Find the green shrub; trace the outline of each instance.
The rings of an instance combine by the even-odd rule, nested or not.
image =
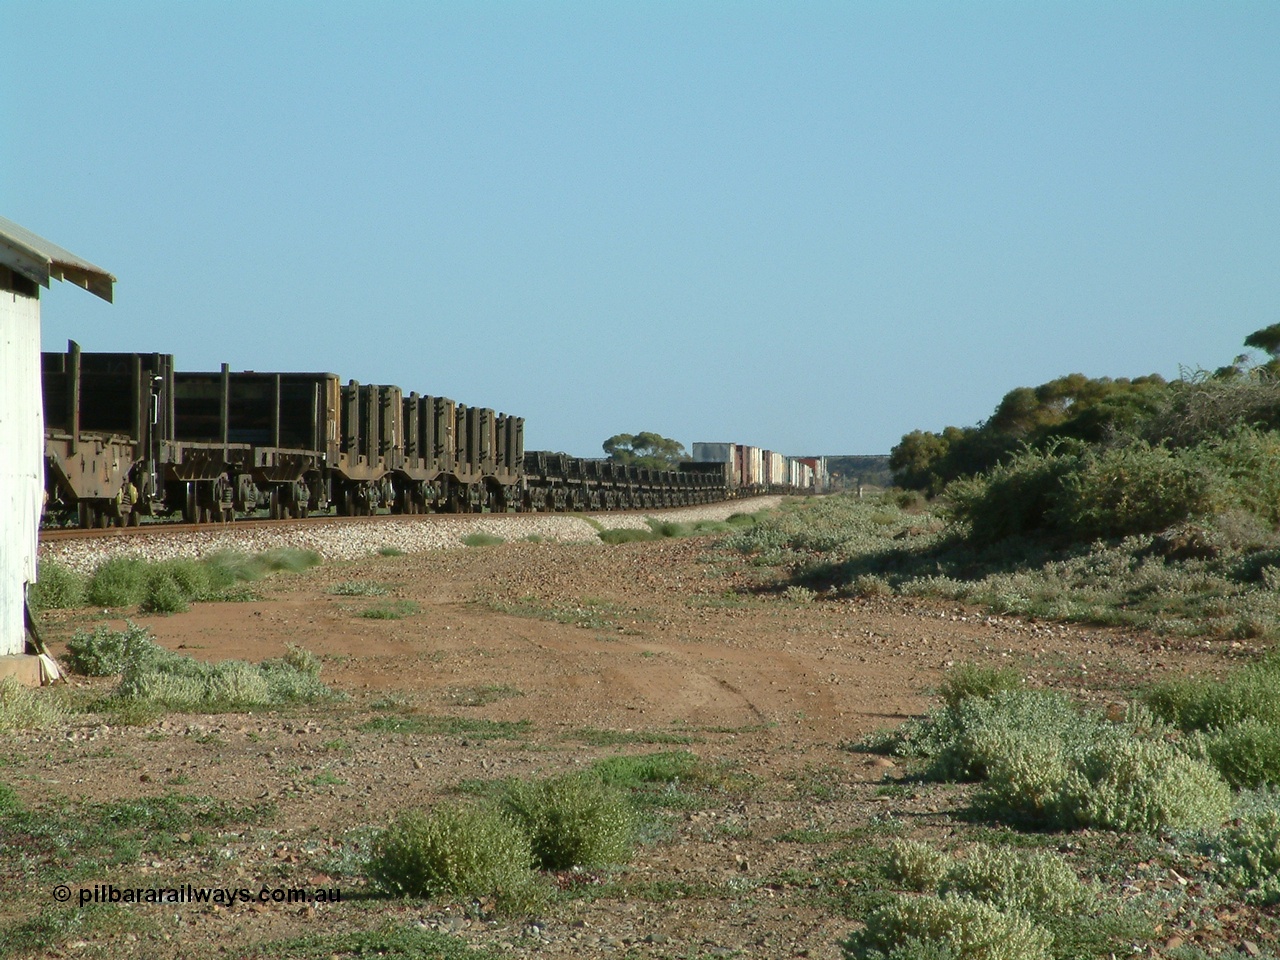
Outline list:
[[[625,789],[633,789],[652,784],[666,784],[696,777],[700,764],[698,757],[689,751],[665,751],[651,754],[616,756],[597,760],[592,766],[593,771],[603,783]]]
[[[1009,667],[998,668],[972,664],[958,664],[947,671],[938,692],[948,707],[955,707],[964,699],[987,699],[999,693],[1016,691],[1022,689],[1022,679],[1018,671]]]
[[[927,844],[918,841],[901,839],[892,841],[889,847],[888,875],[890,879],[899,883],[906,889],[918,892],[936,891],[946,878],[953,864],[951,857]]]
[[[1229,479],[1233,501],[1250,514],[1260,519],[1273,530],[1280,522],[1280,436],[1274,428],[1265,430],[1241,426],[1220,438],[1214,438],[1200,445],[1197,455]],[[1280,412],[1280,407],[1272,407],[1273,417]],[[1270,387],[1274,395],[1275,383]]]
[[[1205,678],[1183,678],[1162,682],[1148,689],[1144,699],[1159,718],[1184,730],[1223,730],[1250,719],[1280,729],[1280,697],[1275,694],[1280,685],[1280,667],[1275,662],[1269,661],[1238,669],[1221,680]]]
[[[465,546],[474,547],[495,546],[506,542],[503,537],[483,532],[476,532],[467,535],[462,538],[462,542]]]
[[[87,676],[108,676],[120,674],[127,663],[136,663],[168,653],[156,644],[148,631],[130,621],[126,621],[125,630],[115,630],[105,624],[98,626],[93,633],[77,632],[68,642],[67,665],[72,672]]]
[[[1176,522],[1213,513],[1228,500],[1222,477],[1192,456],[1139,442],[1129,446],[1109,448],[1082,458],[1063,478],[1051,515],[1052,525],[1077,541],[1158,531]]]
[[[1005,847],[994,847],[978,844],[965,859],[955,862],[940,892],[954,892],[978,899],[1007,911],[1018,911],[1032,915],[1069,916],[1087,909],[1096,901],[1096,892],[1083,884],[1069,865],[1057,855],[1041,852],[1024,853]]]
[[[484,805],[443,806],[428,814],[413,810],[403,814],[375,839],[367,873],[372,881],[384,890],[398,896],[471,898],[501,894],[525,884],[533,857],[529,839],[505,814]]]
[[[87,588],[87,597],[91,605],[110,608],[137,605],[143,598],[147,575],[147,564],[142,560],[131,557],[114,557],[107,560],[96,569],[90,578]]]
[[[331,697],[333,692],[319,680],[321,662],[319,657],[295,645],[289,645],[287,652],[282,658],[263,661],[259,668],[267,683],[270,703],[311,703]]]
[[[1231,809],[1231,789],[1208,763],[1192,758],[1167,741],[1135,738],[1130,731],[1118,729],[1113,735],[1097,737],[1093,742],[1070,751],[1040,744],[1018,751],[994,764],[976,803],[979,810],[1040,825],[1065,829],[1087,826],[1127,831],[1157,832],[1170,829],[1192,829],[1220,824]]]
[[[626,528],[600,530],[597,535],[600,540],[606,544],[615,545],[633,542],[651,541],[661,539],[661,535],[651,530],[646,530]]]
[[[263,552],[254,558],[268,573],[277,572],[288,572],[297,573],[319,564],[322,560],[321,554],[313,550],[291,547],[282,547]]]
[[[213,599],[217,592],[214,582],[214,574],[208,562],[191,559],[174,559],[154,565],[154,575],[163,573],[174,581],[184,597],[189,601],[197,601]]]
[[[1010,537],[1041,533],[1050,526],[1050,515],[1056,506],[1063,479],[1077,466],[1079,458],[1071,454],[1025,450],[1006,463],[995,466],[982,476],[952,482],[946,489],[946,496],[951,505],[953,519],[967,525],[969,540],[981,544],[993,543]]]
[[[572,774],[552,779],[529,783],[513,783],[506,792],[503,805],[530,837],[535,860],[544,869],[561,870],[576,866],[600,866],[624,862],[630,857],[636,826],[634,814],[624,793],[589,775]]]
[[[142,612],[171,613],[184,612],[190,609],[189,597],[176,577],[169,571],[162,568],[148,572],[143,593],[139,608]]]
[[[201,562],[208,570],[213,591],[223,590],[239,582],[258,580],[274,572],[300,572],[321,562],[321,556],[315,551],[293,548],[279,548],[254,555],[250,555],[235,551],[224,551],[207,556]]]
[[[1240,723],[1210,735],[1206,741],[1206,754],[1215,767],[1228,783],[1237,788],[1255,788],[1268,785],[1280,786],[1280,727],[1268,725],[1251,717]]]
[[[1221,866],[1226,881],[1244,891],[1248,901],[1265,905],[1280,903],[1280,793],[1259,793],[1245,800],[1238,818],[1212,838],[1210,846]]]
[[[0,731],[7,731],[48,727],[63,719],[65,712],[58,702],[52,699],[49,691],[36,688],[28,688],[13,677],[0,678]]]
[[[86,602],[86,581],[83,575],[53,560],[41,560],[38,565],[38,580],[29,587],[28,598],[33,610],[67,609],[83,606]]]
[[[986,697],[970,697],[960,700],[955,706],[932,712],[920,721],[908,721],[899,731],[894,747],[895,753],[928,759],[927,777],[944,780],[983,780],[993,760],[1009,755],[1014,748],[1030,742],[1066,743],[1088,738],[1097,726],[1097,721],[1081,715],[1068,698],[1055,692],[1019,689],[996,692]]]
[[[867,917],[865,929],[856,932],[841,945],[846,960],[877,960],[884,957],[949,957],[953,960],[1049,960],[1053,936],[1024,915],[1004,912],[993,906],[968,897],[950,894],[943,896],[899,895],[876,909]]]

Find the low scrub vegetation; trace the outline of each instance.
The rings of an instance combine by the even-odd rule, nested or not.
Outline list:
[[[1280,639],[1280,535],[1248,513],[1230,511],[1152,533],[1066,544],[1021,536],[977,546],[940,500],[922,510],[903,510],[890,493],[870,500],[838,495],[791,503],[751,528],[730,535],[723,544],[754,565],[783,569],[778,590],[794,584],[815,591],[815,599],[856,597],[874,599],[896,595],[943,599],[982,607],[996,614],[1142,628],[1163,634],[1245,640]]]
[[[12,677],[0,678],[0,731],[48,728],[65,717],[65,712],[60,703],[52,698],[48,690],[27,687]]]
[[[1240,802],[1237,818],[1208,840],[1208,847],[1221,864],[1223,874],[1228,881],[1243,892],[1247,900],[1265,906],[1280,904],[1280,794],[1269,791],[1244,796]]]
[[[460,788],[477,796],[469,801],[443,805],[429,812],[407,811],[376,836],[365,872],[376,885],[390,894],[429,898],[492,898],[507,910],[526,908],[546,895],[546,888],[533,871],[563,871],[604,868],[629,862],[638,839],[657,824],[653,811],[642,817],[640,808],[694,808],[701,805],[691,794],[678,792],[681,781],[704,788],[725,783],[724,773],[685,750],[604,758],[582,772],[531,781],[468,781]]]
[[[385,891],[397,896],[466,898],[511,895],[527,885],[533,854],[529,837],[509,816],[487,804],[470,803],[442,806],[429,813],[408,810],[375,839],[368,869],[369,878]]]
[[[1191,745],[1171,741],[1155,719],[1138,711],[1127,720],[1113,721],[1073,705],[1066,697],[1052,692],[1003,689],[985,695],[965,696],[917,721],[906,724],[886,745],[899,754],[924,760],[924,775],[933,779],[978,781],[981,785],[973,803],[977,812],[992,819],[1031,827],[1068,830],[1084,827],[1153,832],[1220,825],[1233,804],[1228,784],[1210,762],[1196,755]]]
[[[927,960],[1051,960],[1052,934],[1025,915],[1003,911],[991,904],[969,897],[950,895],[898,895],[868,915],[865,928],[852,935],[843,945],[844,956],[850,960]]]
[[[76,802],[58,797],[30,808],[18,803],[0,804],[0,855],[7,864],[19,866],[27,875],[60,881],[99,877],[102,870],[136,862],[144,856],[169,851],[183,843],[204,842],[209,831],[235,824],[257,824],[274,817],[275,809],[270,804],[241,806],[203,796],[168,793],[158,796],[99,802]],[[178,834],[189,834],[187,841],[180,839]]]
[[[645,518],[646,528],[620,528],[599,530],[597,535],[602,542],[613,545],[635,542],[716,534],[732,532],[753,526],[763,514],[750,514],[738,513],[730,516],[725,521],[705,520],[683,522]]]
[[[999,613],[1142,627],[1177,635],[1206,635],[1239,640],[1280,639],[1280,361],[1275,353],[1262,367],[1243,362],[1169,383],[1156,376],[1130,380],[1088,379],[1076,373],[1033,388],[1015,388],[981,426],[907,435],[891,457],[898,482],[914,489],[867,501],[835,496],[788,510],[732,537],[730,543],[763,565],[788,566],[793,584],[867,597],[895,594],[938,597],[981,605]],[[1247,342],[1275,344],[1275,328],[1269,328]],[[933,501],[910,500],[927,491]]]
[[[577,866],[594,867],[623,862],[629,859],[636,829],[635,816],[625,793],[588,774],[572,774],[547,780],[512,783],[503,798],[503,807],[521,826],[530,838],[535,860],[542,869],[562,870]]]
[[[120,675],[120,682],[108,699],[109,705],[187,710],[225,710],[314,702],[334,696],[319,679],[321,663],[318,657],[299,647],[291,646],[282,658],[266,660],[256,665],[241,661],[202,662],[164,649],[144,629],[128,621],[123,631],[100,625],[93,633],[77,633],[68,643],[67,667],[73,671],[88,676]]]
[[[121,556],[106,560],[90,574],[84,575],[54,561],[41,561],[37,583],[31,589],[31,603],[35,610],[62,609],[88,605],[104,608],[138,607],[143,612],[171,613],[185,611],[192,602],[242,599],[243,585],[279,571],[297,572],[317,564],[321,559],[315,552],[288,548],[251,555],[229,552],[215,554],[199,560],[189,559],[150,561],[135,557]]]

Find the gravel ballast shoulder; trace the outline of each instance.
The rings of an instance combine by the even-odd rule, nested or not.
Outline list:
[[[246,523],[218,526],[205,531],[156,532],[138,536],[106,537],[41,544],[39,556],[79,571],[90,571],[112,556],[135,556],[153,560],[199,557],[223,551],[258,553],[281,548],[312,549],[329,561],[355,560],[391,549],[408,554],[462,547],[468,535],[484,534],[510,541],[534,539],[564,543],[596,541],[598,529],[647,529],[647,518],[681,522],[724,519],[736,513],[753,512],[776,507],[782,498],[773,496],[643,513],[594,514],[589,521],[580,515],[524,514],[437,516],[408,518],[390,517],[281,525]]]

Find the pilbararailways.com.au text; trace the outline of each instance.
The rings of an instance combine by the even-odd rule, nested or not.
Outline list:
[[[119,887],[113,884],[99,884],[92,887],[78,888],[78,905],[131,903],[154,904],[211,904],[229,906],[239,903],[248,904],[292,904],[339,903],[342,899],[341,888],[299,888],[277,887],[243,888],[200,887],[189,884],[173,887],[140,888],[136,887]]]

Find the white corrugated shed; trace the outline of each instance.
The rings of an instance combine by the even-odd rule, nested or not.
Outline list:
[[[0,218],[0,655],[23,654],[26,647],[25,597],[27,585],[36,579],[39,520],[43,504],[44,476],[43,404],[41,382],[39,286],[48,286],[53,278],[72,282],[111,302],[115,277],[5,218]],[[57,672],[51,660],[47,666]]]
[[[36,579],[36,548],[43,497],[43,425],[40,376],[39,300],[7,289],[0,294],[0,655],[25,652],[24,585]]]

